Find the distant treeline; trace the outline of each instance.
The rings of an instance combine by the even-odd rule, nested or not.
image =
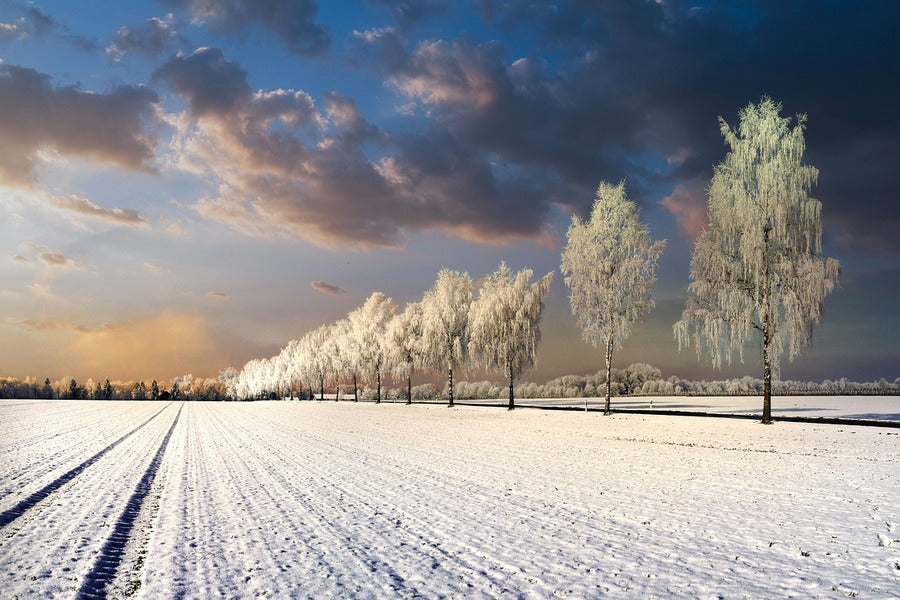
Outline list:
[[[214,378],[198,378],[188,375],[176,378],[165,384],[154,381],[106,381],[102,383],[89,379],[82,383],[72,378],[40,381],[30,377],[20,380],[10,377],[0,378],[0,399],[58,399],[143,400],[176,399],[200,401],[232,400],[228,393],[228,382],[238,375],[235,369],[228,368]],[[672,376],[664,379],[659,368],[643,363],[635,363],[626,368],[612,370],[612,389],[615,396],[731,395],[761,395],[763,388],[763,380],[749,376],[724,380],[702,381],[687,380]],[[781,395],[900,395],[900,376],[891,382],[883,378],[873,382],[856,382],[843,378],[815,383],[789,380],[773,382],[774,393]],[[606,382],[605,369],[593,375],[565,375],[542,384],[523,383],[516,386],[516,396],[520,398],[562,398],[603,397]],[[454,384],[456,396],[460,399],[504,399],[508,388],[493,381],[459,381]],[[435,400],[446,397],[447,391],[430,383],[412,387],[413,400]],[[311,397],[310,389],[264,391],[259,398],[276,398],[289,397],[307,399]],[[386,400],[406,400],[406,387],[386,389],[383,395]],[[361,390],[360,400],[374,399],[375,391],[367,387]],[[344,396],[351,399],[353,393],[345,391]]]
[[[41,382],[35,378],[27,377],[23,380],[9,377],[0,378],[0,399],[66,399],[89,400],[159,400],[176,399],[206,401],[216,401],[229,400],[226,386],[220,378],[195,378],[191,375],[186,375],[161,384],[155,380],[143,381],[111,381],[107,379],[103,382],[87,379],[84,383],[68,377],[52,381],[48,378]]]
[[[666,396],[679,395],[702,396],[724,396],[761,395],[763,391],[763,379],[747,376],[725,380],[701,381],[684,380],[676,376],[665,378],[657,367],[643,363],[635,363],[624,369],[612,369],[612,393],[616,396]],[[856,382],[843,378],[835,380],[825,380],[819,383],[789,380],[773,382],[773,393],[780,395],[900,395],[900,376],[891,383],[884,378],[874,382]],[[606,377],[605,370],[592,375],[566,375],[551,380],[543,384],[523,383],[516,386],[515,394],[517,398],[595,398],[604,396]],[[506,388],[490,381],[473,382],[461,381],[454,385],[458,399],[505,398]],[[424,400],[438,399],[446,396],[446,391],[429,384],[413,387],[413,399]],[[386,396],[391,399],[405,399],[405,389],[390,389]],[[362,397],[366,397],[367,389]]]

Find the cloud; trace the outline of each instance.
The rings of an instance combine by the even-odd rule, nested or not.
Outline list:
[[[163,80],[188,103],[192,116],[199,117],[210,115],[225,115],[238,108],[250,95],[250,88],[246,80],[247,74],[239,65],[225,60],[221,50],[213,48],[200,48],[190,55],[179,54],[157,69],[153,74],[154,80]]]
[[[707,210],[707,202],[701,186],[697,185],[689,187],[679,183],[671,194],[660,200],[659,204],[666,208],[675,218],[682,231],[693,239],[697,238],[708,223]]]
[[[219,291],[210,291],[207,295],[208,297],[219,300],[223,300],[228,298],[228,296],[225,292]]]
[[[0,331],[5,326],[9,328],[3,335],[22,340],[22,344],[0,344],[0,361],[10,373],[33,374],[36,370],[43,377],[75,376],[80,382],[90,376],[96,379],[156,379],[162,382],[187,372],[212,376],[228,365],[240,365],[253,356],[267,355],[278,350],[236,336],[218,327],[202,313],[166,311],[160,313],[119,318],[104,322],[83,319],[73,313],[39,315],[16,321],[0,322]]]
[[[85,92],[76,87],[52,88],[48,76],[31,69],[10,65],[0,64],[0,139],[0,184],[28,186],[34,181],[34,170],[39,152],[46,149],[135,170],[152,171],[147,162],[153,157],[155,141],[144,129],[144,121],[150,118],[158,101],[156,93],[145,87],[120,87],[106,94]]]
[[[900,140],[888,133],[900,127],[889,100],[900,93],[881,48],[898,48],[897,38],[887,25],[900,9],[880,3],[849,20],[846,6],[832,4],[820,9],[805,3],[755,5],[742,12],[714,4],[697,11],[681,3],[517,3],[486,1],[478,3],[489,25],[536,41],[525,53],[496,41],[409,39],[410,31],[395,25],[353,33],[352,64],[382,76],[405,115],[402,125],[385,129],[372,124],[353,99],[332,91],[316,99],[295,90],[252,91],[246,71],[212,47],[174,58],[154,74],[181,97],[188,109],[172,118],[176,131],[172,147],[177,167],[206,177],[210,190],[193,207],[198,213],[247,235],[298,238],[327,247],[396,247],[408,231],[440,231],[485,244],[525,240],[547,243],[561,236],[549,228],[556,210],[587,214],[598,182],[626,179],[638,203],[659,202],[661,189],[673,192],[663,203],[687,231],[696,231],[703,219],[685,194],[709,179],[725,152],[715,118],[721,114],[734,125],[738,109],[765,93],[785,102],[785,113],[808,111],[807,160],[823,172],[814,194],[823,201],[825,226],[847,246],[883,253],[900,252],[900,238],[891,234],[899,225],[890,167],[900,153]],[[209,20],[240,11],[209,3]],[[182,2],[199,16],[206,4]],[[810,12],[817,14],[815,28],[805,16]]]
[[[438,0],[373,0],[374,4],[383,6],[389,9],[392,13],[399,29],[405,32],[410,30],[412,26],[425,19],[440,17],[446,13],[447,7],[445,3]]]
[[[34,283],[27,285],[27,289],[31,295],[37,298],[50,299],[56,299],[56,296],[52,292],[49,285],[35,281]]]
[[[76,262],[59,252],[44,252],[40,254],[40,258],[47,264],[53,266],[71,266],[76,264]]]
[[[335,295],[346,294],[345,290],[339,287],[320,280],[313,280],[311,283],[311,287],[318,292],[325,295]]]
[[[150,261],[145,261],[143,267],[149,272],[155,274],[165,273],[168,269]]]
[[[50,35],[84,52],[93,52],[97,46],[95,42],[83,36],[73,33],[36,7],[5,1],[3,7],[19,17],[10,22],[4,23],[0,22],[0,44],[23,40],[39,38]]]
[[[544,219],[553,198],[547,198],[539,179],[525,174],[509,179],[495,171],[484,152],[463,143],[451,132],[441,129],[425,135],[411,134],[392,136],[368,122],[353,100],[333,92],[325,93],[322,113],[307,93],[293,90],[250,91],[243,68],[225,59],[220,50],[201,48],[189,56],[178,55],[157,70],[153,77],[168,84],[185,100],[187,111],[170,119],[177,131],[172,146],[176,166],[208,178],[218,192],[202,197],[193,207],[202,217],[223,223],[248,236],[298,238],[326,247],[395,247],[404,231],[438,229],[480,242],[503,243],[518,239],[549,239]],[[381,150],[381,156],[373,159],[368,143]]]
[[[785,3],[756,3],[736,12],[729,4],[705,3],[700,9],[680,2],[590,3],[521,3],[484,0],[479,4],[487,21],[506,30],[533,35],[542,41],[543,49],[557,54],[556,78],[571,84],[559,89],[566,109],[547,113],[548,118],[522,130],[559,128],[572,112],[583,126],[562,138],[574,149],[620,147],[629,160],[616,178],[642,176],[652,181],[688,185],[695,178],[710,179],[712,166],[725,156],[715,117],[720,115],[735,126],[739,109],[766,94],[784,103],[784,114],[808,113],[806,160],[821,170],[815,196],[823,201],[823,222],[843,231],[850,250],[900,256],[900,212],[894,210],[897,198],[893,173],[900,151],[900,138],[888,132],[900,131],[900,118],[893,100],[900,95],[900,80],[889,57],[900,53],[900,41],[892,25],[900,18],[900,4],[868,1],[859,4],[804,1]],[[677,157],[679,147],[685,147],[684,160],[667,173],[639,173],[641,152]],[[562,152],[581,172],[584,168],[570,150]],[[514,115],[516,106],[506,107]]]
[[[133,27],[124,26],[117,31],[115,39],[106,47],[106,53],[114,62],[120,62],[130,53],[140,53],[152,56],[159,56],[173,44],[180,39],[173,22],[173,16],[170,12],[164,17],[152,17],[139,26]]]
[[[77,371],[144,379],[154,374],[167,374],[183,372],[189,364],[191,370],[208,367],[211,361],[221,360],[222,354],[216,347],[215,332],[205,317],[199,314],[166,312],[155,316],[133,318],[107,323],[93,330],[74,330],[74,336],[65,346],[71,363]]]
[[[56,195],[49,198],[50,203],[57,208],[114,224],[135,227],[147,227],[147,220],[134,210],[121,208],[105,209],[88,200],[75,195],[61,196]]]
[[[12,7],[20,9],[20,16],[12,22],[0,23],[0,42],[9,42],[9,41],[40,37],[52,30],[54,26],[54,22],[52,18],[44,14],[40,9],[33,7]]]
[[[23,253],[15,255],[13,259],[20,263],[29,264],[39,261],[51,267],[65,267],[80,268],[80,264],[75,260],[58,251],[31,242],[27,242],[19,246],[33,256],[30,257]],[[50,295],[43,292],[48,292],[50,289],[40,284],[32,290],[35,295]]]
[[[165,0],[166,4],[183,10],[187,10],[194,22],[206,24],[215,30],[226,33],[243,30],[257,23],[269,29],[282,39],[290,52],[303,56],[313,56],[323,54],[329,45],[329,37],[324,28],[316,22],[318,7],[314,0]]]

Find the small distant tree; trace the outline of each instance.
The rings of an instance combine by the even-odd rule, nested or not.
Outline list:
[[[158,382],[154,379],[151,384],[150,396],[151,400],[158,400],[160,393]]]
[[[448,373],[449,407],[454,406],[453,383],[453,371],[458,364],[464,363],[467,356],[468,327],[469,309],[472,302],[472,280],[468,274],[446,269],[442,269],[433,288],[426,293],[423,299],[423,356],[425,364],[436,370],[446,369]]]
[[[665,241],[652,241],[645,225],[641,223],[638,208],[626,197],[625,182],[614,185],[604,182],[599,185],[589,222],[574,216],[567,233],[567,244],[562,255],[561,269],[570,292],[571,309],[582,331],[583,340],[595,347],[602,344],[605,348],[606,370],[606,382],[604,415],[610,414],[612,355],[629,335],[633,325],[641,321],[655,305],[652,294],[656,279],[657,262],[665,247]]]
[[[52,386],[49,378],[45,378],[44,385],[42,389],[42,398],[47,399],[53,399],[54,395]]]
[[[471,353],[476,363],[488,369],[503,372],[509,384],[508,409],[514,410],[514,384],[522,373],[533,366],[536,358],[537,346],[540,340],[540,322],[544,306],[543,299],[548,292],[553,278],[552,271],[534,283],[529,283],[532,273],[531,269],[524,269],[513,275],[504,262],[497,271],[488,277],[480,288],[478,298],[472,304],[469,324]]]
[[[77,379],[71,378],[69,384],[66,394],[66,399],[80,399],[80,389],[76,380]]]
[[[388,362],[391,367],[391,371],[394,376],[405,377],[407,382],[407,405],[412,403],[412,388],[411,379],[413,371],[422,364],[422,304],[418,302],[407,303],[403,312],[396,315],[389,325],[387,334],[389,355]]]
[[[110,382],[108,378],[107,378],[104,385],[103,390],[103,398],[106,400],[111,400],[113,396],[113,389]]]
[[[840,278],[840,262],[821,255],[821,203],[807,195],[819,176],[817,168],[803,163],[805,115],[797,115],[795,126],[779,115],[782,106],[765,96],[757,106],[750,102],[740,113],[740,124],[736,132],[719,116],[720,131],[730,149],[723,162],[716,166],[709,190],[709,226],[698,238],[691,262],[691,276],[686,307],[673,329],[680,348],[695,345],[699,357],[706,354],[714,366],[732,362],[735,351],[743,363],[743,348],[753,335],[759,332],[763,367],[763,423],[771,423],[771,394],[773,373],[777,378],[782,354],[786,348],[791,361],[811,340],[813,327],[821,320],[824,297],[834,289]]]

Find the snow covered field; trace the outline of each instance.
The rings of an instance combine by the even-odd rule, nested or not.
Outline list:
[[[494,408],[283,402],[237,404],[11,401],[0,403],[0,589],[4,598],[136,593],[149,598],[269,595],[277,597],[595,597],[608,592],[623,597],[900,597],[900,429],[791,423],[763,426],[748,420],[521,410],[510,412]]]

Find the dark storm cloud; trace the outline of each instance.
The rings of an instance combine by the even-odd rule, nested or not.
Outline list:
[[[900,94],[900,71],[896,60],[900,47],[894,28],[900,20],[900,4],[889,2],[825,2],[687,3],[674,1],[637,3],[567,2],[550,4],[483,0],[480,7],[490,23],[512,30],[536,31],[546,48],[565,53],[557,74],[565,81],[566,101],[535,128],[548,132],[571,131],[572,123],[583,123],[574,137],[567,137],[566,162],[582,173],[587,165],[577,159],[588,145],[623,149],[635,155],[642,150],[679,158],[661,180],[673,185],[711,176],[711,166],[722,158],[725,151],[714,120],[719,114],[735,125],[739,108],[765,94],[783,102],[785,115],[808,113],[807,160],[822,171],[818,187],[813,193],[823,201],[825,222],[838,228],[848,246],[895,255],[900,252],[900,216],[893,208],[899,199],[891,176],[900,152],[900,121],[895,103]],[[543,151],[538,146],[529,147],[539,157]],[[622,175],[641,176],[632,168]]]
[[[124,86],[105,94],[86,92],[74,86],[55,88],[51,86],[49,77],[34,70],[10,65],[0,64],[0,150],[0,184],[27,185],[33,181],[33,171],[39,151],[46,148],[65,154],[69,154],[137,170],[151,170],[146,163],[153,156],[155,141],[144,129],[144,121],[151,117],[159,97],[149,88]]]
[[[358,247],[395,246],[404,230],[444,229],[470,239],[500,241],[542,235],[541,214],[530,211],[511,217],[520,202],[535,203],[528,178],[498,179],[482,159],[483,155],[460,145],[451,133],[392,137],[366,120],[354,101],[333,91],[323,95],[323,111],[319,111],[310,97],[301,91],[250,92],[244,69],[226,60],[218,49],[202,49],[189,56],[177,56],[154,73],[157,80],[165,81],[186,101],[188,114],[198,118],[184,122],[176,146],[179,164],[189,171],[209,173],[218,190],[214,196],[201,198],[194,207],[202,216],[222,222],[248,235],[298,236],[321,245]],[[374,143],[381,151],[381,158],[369,158],[364,146]]]
[[[211,113],[223,115],[237,108],[248,99],[251,93],[246,77],[247,73],[235,63],[225,60],[220,49],[202,48],[189,55],[179,54],[157,69],[153,75],[154,79],[166,81],[170,87],[187,101],[194,116],[203,116]]]
[[[173,22],[173,17],[171,13],[164,17],[154,17],[147,20],[141,25],[132,27],[124,26],[119,29],[114,39],[106,48],[106,53],[116,62],[120,61],[127,55],[133,53],[140,53],[152,56],[158,56],[169,48],[179,37]]]
[[[289,51],[302,56],[314,56],[322,53],[328,48],[329,42],[328,34],[316,21],[318,6],[314,0],[164,0],[165,4],[188,11],[193,20],[204,23],[217,30],[224,32],[232,32],[242,30],[253,24],[258,23],[274,32],[285,42]]]
[[[598,181],[625,179],[637,200],[660,202],[691,235],[703,224],[705,186],[726,151],[715,118],[720,115],[735,125],[739,109],[766,94],[784,103],[783,114],[808,113],[807,160],[822,171],[814,194],[823,201],[826,231],[846,247],[896,255],[900,250],[892,171],[898,157],[897,68],[892,58],[900,53],[891,25],[900,15],[900,4],[820,2],[736,4],[661,2],[602,3],[598,2],[527,3],[486,1],[480,4],[487,25],[539,40],[522,55],[500,41],[480,43],[471,38],[415,40],[399,26],[355,32],[354,65],[375,70],[399,95],[398,110],[413,126],[384,130],[369,123],[350,98],[325,93],[321,113],[306,95],[318,130],[273,129],[258,94],[250,93],[245,71],[213,49],[174,59],[155,73],[186,99],[193,114],[214,116],[218,123],[199,155],[216,156],[210,143],[229,150],[232,164],[247,166],[237,178],[222,175],[221,193],[198,204],[203,213],[260,233],[260,222],[279,222],[288,236],[301,230],[316,239],[356,245],[393,245],[404,231],[439,229],[481,242],[548,238],[547,223],[555,206],[582,213],[589,208]],[[257,126],[241,129],[238,116],[256,111]]]

